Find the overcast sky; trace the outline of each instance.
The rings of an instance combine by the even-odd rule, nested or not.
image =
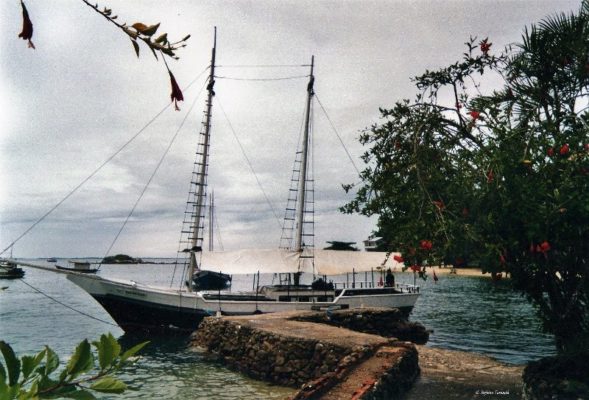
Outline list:
[[[469,36],[489,37],[493,52],[520,39],[523,28],[552,13],[577,11],[581,1],[494,1],[386,1],[156,1],[110,0],[106,5],[125,22],[161,23],[160,30],[174,40],[192,34],[187,47],[179,51],[180,60],[168,62],[182,88],[194,80],[208,66],[214,26],[218,28],[218,76],[241,78],[270,78],[307,75],[309,68],[238,68],[234,65],[307,64],[315,54],[316,93],[360,169],[363,149],[358,143],[359,132],[378,120],[378,109],[415,94],[410,78],[426,70],[441,67],[460,58]],[[164,64],[142,46],[139,60],[126,36],[79,0],[26,0],[34,28],[34,51],[18,38],[22,22],[19,0],[0,1],[0,250],[5,248],[92,172],[169,103],[170,86]],[[186,93],[179,113],[170,108],[113,161],[14,246],[14,257],[103,256],[186,113],[195,105],[132,219],[111,251],[139,256],[175,256],[204,104],[204,74]],[[231,130],[232,126],[279,217],[283,216],[304,107],[306,83],[305,78],[276,81],[217,80],[209,185],[215,192],[220,236],[225,249],[278,247],[280,228],[255,179]],[[375,219],[340,214],[337,209],[353,197],[342,190],[340,184],[357,182],[356,172],[317,103],[315,109],[316,247],[323,247],[326,240],[363,241],[375,227]]]

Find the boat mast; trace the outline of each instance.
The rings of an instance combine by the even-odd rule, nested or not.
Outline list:
[[[197,263],[195,253],[203,250],[198,246],[200,237],[199,236],[204,207],[204,191],[206,183],[206,177],[209,154],[209,145],[211,122],[211,116],[212,102],[214,94],[214,82],[216,49],[216,26],[214,29],[214,42],[212,50],[210,71],[207,88],[208,93],[207,97],[204,126],[204,136],[202,160],[198,173],[198,178],[196,184],[196,203],[192,231],[190,253],[190,259],[188,273],[188,291],[192,291],[192,277],[194,273],[199,267]]]
[[[209,203],[209,236],[208,234],[209,241],[208,251],[213,251],[214,249],[214,195],[214,191],[212,191]]]
[[[307,88],[307,98],[305,120],[302,151],[301,172],[299,183],[298,198],[297,202],[298,206],[298,210],[294,250],[301,252],[304,246],[303,239],[303,233],[304,217],[306,205],[306,188],[307,178],[308,156],[310,125],[310,115],[311,103],[314,92],[313,88],[314,84],[314,77],[313,73],[314,67],[314,56],[312,56],[310,70],[310,76]]]

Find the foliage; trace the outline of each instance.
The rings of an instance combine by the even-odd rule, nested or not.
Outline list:
[[[143,348],[148,342],[141,343],[123,352],[120,345],[111,333],[101,335],[100,339],[92,343],[97,352],[92,351],[90,343],[86,340],[79,343],[65,367],[58,373],[60,362],[57,354],[47,346],[34,356],[25,355],[19,359],[9,344],[0,340],[0,350],[4,359],[4,363],[0,363],[0,400],[15,399],[63,398],[84,399],[95,399],[93,392],[117,394],[124,392],[127,388],[125,383],[113,377],[112,373],[135,361],[135,354]]]
[[[589,2],[585,0],[578,14],[549,17],[525,31],[521,43],[497,55],[490,54],[490,41],[471,39],[461,61],[438,71],[428,71],[414,80],[419,91],[414,101],[401,100],[390,109],[381,109],[383,121],[364,132],[359,140],[369,148],[362,157],[368,166],[362,173],[363,183],[354,200],[343,207],[343,211],[379,216],[378,235],[384,238],[389,250],[402,251],[405,265],[418,268],[444,263],[456,265],[479,264],[485,271],[495,273],[505,271],[511,274],[515,288],[521,290],[536,306],[546,330],[554,334],[559,352],[568,352],[587,347],[589,338],[589,134],[587,106],[589,99]],[[501,88],[493,91],[484,88],[491,86]]]
[[[529,363],[525,368],[522,376],[524,384],[524,392],[527,398],[545,399],[584,399],[589,398],[589,354],[585,353],[580,353],[571,355],[563,355],[555,357],[549,357]]]

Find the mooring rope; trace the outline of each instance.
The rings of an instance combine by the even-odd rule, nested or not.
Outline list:
[[[62,306],[73,311],[89,318],[112,326],[119,327],[119,326],[110,322],[93,316],[89,314],[74,308],[60,301],[37,288],[24,281],[24,279],[18,279],[23,283],[28,286],[36,292],[44,296]]]

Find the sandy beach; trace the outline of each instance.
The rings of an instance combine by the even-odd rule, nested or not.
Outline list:
[[[428,267],[426,271],[428,275],[433,276],[433,272],[435,271],[436,275],[451,275],[461,276],[482,277],[491,278],[491,273],[483,273],[480,268],[462,268],[440,267]],[[412,271],[409,270],[403,271],[394,267],[393,272],[397,274],[412,274]]]

